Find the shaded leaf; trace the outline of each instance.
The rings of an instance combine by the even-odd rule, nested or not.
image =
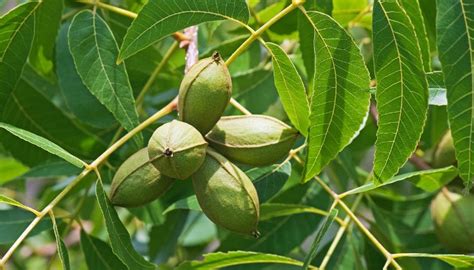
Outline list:
[[[411,257],[428,258],[432,258],[440,260],[445,262],[454,267],[459,268],[470,268],[474,267],[474,256],[465,255],[451,254],[431,254],[421,253],[417,253],[415,254],[409,254],[412,256],[403,256],[406,257]]]
[[[11,209],[5,210],[0,210],[0,231],[3,233],[0,233],[0,245],[10,244],[16,240],[23,232],[33,220],[36,216],[32,213],[18,208]],[[43,231],[50,229],[52,226],[50,217],[44,217],[35,227],[28,235],[29,238]]]
[[[103,189],[101,181],[97,181],[96,186],[96,194],[99,205],[105,220],[107,231],[110,239],[112,250],[119,258],[119,259],[131,269],[155,269],[155,265],[147,261],[139,254],[135,250],[131,242],[130,235],[120,220],[118,215]]]
[[[282,164],[275,164],[270,166],[259,168],[254,168],[249,170],[245,172],[249,177],[252,181],[257,191],[259,198],[259,202],[261,203],[265,202],[270,199],[279,192],[289,178],[291,174],[291,162],[286,162]]]
[[[275,85],[278,91],[281,101],[290,120],[294,126],[302,135],[306,137],[308,133],[309,123],[309,105],[304,84],[295,66],[291,61],[287,54],[277,44],[271,43],[266,44],[270,51],[272,57],[274,72]]]
[[[409,18],[397,2],[381,0],[374,3],[374,10],[373,31],[375,68],[377,81],[377,89],[376,96],[379,119],[373,172],[377,182],[381,183],[388,180],[397,173],[414,151],[421,136],[426,118],[428,107],[428,87],[418,44],[414,30]]]
[[[278,217],[289,216],[297,214],[306,213],[310,213],[325,216],[329,214],[328,212],[317,208],[303,205],[295,204],[271,203],[267,203],[260,206],[260,221],[262,221]]]
[[[68,152],[56,144],[44,138],[30,132],[10,125],[5,123],[0,122],[0,128],[2,128],[21,139],[26,141],[39,147],[50,153],[58,156],[72,164],[80,168],[84,166],[84,162],[78,158]]]
[[[310,250],[306,257],[304,262],[303,269],[308,269],[311,262],[315,257],[317,253],[319,245],[321,241],[323,236],[325,235],[337,216],[338,212],[338,210],[336,209],[332,209],[329,214],[324,220],[321,227],[319,229],[313,242]]]
[[[53,72],[53,65],[54,47],[60,24],[64,3],[63,5],[64,0],[46,0],[48,1],[43,1],[35,13],[35,35],[34,40],[29,58],[29,63],[40,73],[44,75],[51,75]]]
[[[304,179],[308,180],[321,172],[322,168],[326,165],[355,138],[363,127],[368,114],[370,98],[369,85],[369,75],[359,50],[352,38],[341,26],[330,17],[324,14],[316,12],[307,12],[306,17],[312,27],[314,39],[313,43],[316,71],[309,75],[313,77],[313,86],[311,106],[310,126],[308,140],[308,147]]]
[[[81,231],[80,240],[82,249],[88,269],[96,269],[119,270],[124,270],[128,269],[117,257],[113,252],[109,245],[105,242],[97,238],[90,235],[83,231]]]
[[[202,210],[199,204],[195,195],[193,195],[186,198],[177,201],[171,205],[164,211],[163,210],[163,215],[167,214],[175,210],[189,210],[202,211]]]
[[[70,49],[78,72],[83,82],[91,92],[115,117],[125,129],[129,131],[139,124],[138,115],[135,109],[135,102],[132,90],[124,64],[116,65],[115,61],[118,54],[118,48],[116,42],[110,29],[104,20],[90,11],[85,10],[77,14],[71,23],[68,36]]]
[[[188,215],[188,211],[175,211],[177,212],[169,213],[166,217],[166,221],[160,225],[156,225],[152,227],[150,232],[149,251],[149,255],[152,261],[159,263],[164,263],[176,252],[176,248],[178,244],[178,240],[184,228],[187,215]]]
[[[68,30],[71,23],[64,23],[61,27],[56,47],[56,72],[57,74],[59,87],[67,106],[76,117],[83,122],[98,128],[104,128],[108,127],[117,122],[113,116],[85,86],[76,70],[72,56],[69,50],[68,41]]]
[[[53,212],[50,212],[51,219],[52,221],[53,229],[56,241],[57,251],[59,257],[62,264],[62,266],[63,270],[67,270],[71,269],[70,265],[69,256],[66,246],[60,236],[58,229]]]
[[[40,2],[30,2],[21,5],[12,10],[0,18],[0,115],[2,114],[9,99],[11,93],[15,88],[19,80],[25,63],[29,54],[33,41],[34,36],[35,18],[34,13]]]
[[[456,0],[438,0],[437,29],[437,42],[439,50],[439,57],[441,62],[447,88],[448,110],[449,121],[454,143],[460,174],[467,188],[472,186],[474,175],[474,80],[473,76],[474,66],[474,6],[470,1]]]
[[[360,193],[364,193],[378,188],[398,182],[403,181],[409,181],[419,188],[424,190],[428,192],[433,192],[439,189],[447,184],[453,180],[458,174],[458,171],[455,167],[451,166],[450,167],[412,172],[404,174],[398,175],[394,177],[380,185],[377,185],[373,183],[369,183],[344,193],[346,195],[351,195]]]
[[[38,211],[35,210],[15,200],[4,195],[0,195],[0,203],[3,203],[18,207],[31,212],[36,215],[38,214]]]
[[[229,19],[246,23],[249,17],[249,13],[245,1],[241,0],[226,1],[204,0],[197,1],[191,0],[151,0],[143,7],[134,21],[128,30],[123,42],[120,50],[119,61],[123,60],[142,50],[163,38],[175,32],[190,26],[205,22],[218,20]]]
[[[185,262],[180,265],[177,270],[215,269],[237,265],[247,264],[270,263],[279,264],[294,265],[301,266],[302,264],[301,262],[290,258],[278,255],[243,251],[233,251],[225,253],[220,252],[216,253],[211,253],[204,255],[204,259],[201,261],[197,261]],[[312,267],[313,270],[317,268]]]

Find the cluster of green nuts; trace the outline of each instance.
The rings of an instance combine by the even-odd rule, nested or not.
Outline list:
[[[204,213],[215,223],[231,231],[257,237],[259,233],[257,229],[259,217],[259,201],[256,189],[249,177],[233,162],[255,166],[263,166],[271,164],[287,155],[297,138],[299,132],[275,118],[261,115],[239,116],[221,116],[230,100],[232,91],[231,77],[225,64],[218,53],[214,53],[211,57],[201,60],[192,67],[182,81],[179,92],[178,103],[179,120],[174,120],[157,128],[151,137],[147,147],[139,151],[126,160],[117,171],[113,180],[110,197],[113,204],[126,207],[140,206],[156,199],[161,195],[178,179],[184,180],[190,178],[198,201]]]

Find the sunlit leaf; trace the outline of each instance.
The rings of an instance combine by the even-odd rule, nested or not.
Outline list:
[[[323,168],[327,164],[356,137],[364,125],[368,112],[370,99],[369,84],[369,75],[358,47],[348,33],[336,22],[330,17],[322,13],[316,12],[307,12],[306,17],[312,28],[313,43],[315,62],[314,74],[312,74],[313,88],[311,102],[311,112],[307,154],[304,179],[308,180],[320,173]]]
[[[374,3],[374,12],[373,29],[375,69],[377,82],[377,89],[376,96],[379,119],[375,149],[374,172],[375,180],[379,183],[385,182],[397,173],[414,151],[421,136],[427,113],[428,105],[428,87],[418,44],[414,30],[409,18],[397,2],[381,0]]]
[[[193,0],[150,0],[142,9],[128,30],[121,47],[120,51],[119,60],[123,60],[142,50],[163,38],[175,32],[190,26],[209,21],[229,19],[246,23],[249,17],[249,13],[245,1],[241,0],[224,1],[206,0],[195,1]]]

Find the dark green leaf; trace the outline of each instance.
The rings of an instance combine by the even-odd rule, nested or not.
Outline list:
[[[467,255],[445,254],[434,254],[419,253],[415,254],[412,254],[408,257],[430,258],[432,258],[440,260],[445,262],[454,267],[456,267],[456,269],[461,268],[470,268],[474,267],[474,257],[472,256]]]
[[[6,210],[0,210],[0,231],[3,233],[0,233],[0,245],[10,244],[15,241],[33,220],[36,216],[32,213],[18,208]],[[45,230],[51,229],[52,226],[50,217],[44,217],[39,223],[28,235],[30,237],[36,235],[41,232]]]
[[[26,141],[41,148],[50,153],[58,156],[72,164],[80,168],[84,166],[85,163],[81,160],[65,150],[56,144],[42,137],[25,130],[15,127],[5,123],[0,122],[0,128],[2,128],[21,139]]]
[[[458,0],[438,0],[437,29],[437,40],[439,51],[439,55],[447,89],[448,111],[450,126],[456,151],[456,156],[461,177],[468,188],[472,186],[474,175],[474,81],[473,77],[474,65],[474,6],[470,1]]]
[[[61,236],[59,233],[57,225],[54,216],[51,211],[51,218],[53,226],[53,229],[56,241],[57,251],[59,257],[62,264],[62,266],[63,270],[71,270],[69,258],[69,254],[66,246],[61,238]]]
[[[310,250],[306,257],[304,262],[303,269],[308,269],[311,262],[315,257],[317,253],[319,245],[321,241],[323,236],[325,235],[337,216],[339,210],[333,209],[329,214],[324,220],[321,227],[320,228],[317,233]]]
[[[373,31],[375,68],[377,81],[377,88],[376,97],[379,116],[379,124],[377,136],[374,165],[374,172],[375,180],[379,183],[385,182],[397,173],[414,151],[421,136],[426,118],[428,107],[428,87],[418,44],[414,30],[409,18],[397,1],[379,0],[374,5]]]
[[[275,85],[278,91],[281,101],[290,120],[294,126],[302,135],[306,137],[308,133],[309,123],[309,103],[306,94],[306,90],[302,80],[295,67],[286,53],[277,44],[271,43],[266,44],[272,56],[273,62]]]
[[[81,230],[81,235],[80,240],[82,249],[88,269],[96,269],[119,270],[124,270],[128,269],[117,257],[112,251],[112,250],[108,244],[99,239],[89,235],[85,232]]]
[[[29,54],[33,42],[35,22],[35,11],[39,5],[39,2],[29,2],[19,6],[0,18],[0,116],[4,111],[7,103],[19,80],[25,63]]]
[[[200,206],[195,195],[193,195],[186,198],[179,200],[171,205],[164,211],[163,210],[163,215],[167,214],[172,211],[181,209],[188,210],[202,211]]]
[[[160,225],[156,225],[151,228],[150,234],[149,251],[149,255],[152,260],[157,263],[164,263],[176,252],[176,248],[178,244],[178,239],[182,232],[184,228],[187,215],[189,211],[176,211],[172,213],[169,213],[166,217],[166,221]]]
[[[370,100],[369,83],[369,75],[358,47],[348,33],[336,22],[330,17],[322,13],[316,12],[306,12],[307,19],[311,25],[314,39],[312,45],[315,49],[315,73],[309,75],[313,77],[313,85],[309,135],[308,140],[308,147],[304,179],[308,180],[320,173],[323,168],[327,164],[356,137],[364,125],[368,112]]]
[[[70,26],[68,36],[70,49],[78,72],[83,82],[91,92],[115,117],[128,132],[139,124],[138,117],[135,107],[135,101],[124,63],[117,65],[115,61],[118,54],[118,48],[112,33],[104,20],[90,11],[82,11],[75,16]]]
[[[79,120],[98,128],[104,128],[108,127],[117,122],[113,116],[97,99],[87,88],[83,83],[75,68],[73,59],[69,49],[67,36],[70,23],[66,23],[61,26],[56,47],[56,71],[58,79],[58,83],[66,104],[71,111]]]
[[[63,7],[63,0],[44,0],[35,13],[35,37],[29,59],[30,64],[40,73],[44,75],[51,75],[53,72],[53,63],[54,47],[60,24]]]
[[[150,0],[142,9],[128,30],[123,42],[120,50],[119,61],[123,60],[142,50],[163,38],[175,32],[190,26],[209,21],[228,19],[246,23],[249,17],[249,13],[245,1],[241,0],[225,1],[203,0],[199,1],[187,0]]]
[[[286,162],[282,164],[278,164],[260,168],[254,168],[245,172],[252,180],[255,186],[258,193],[260,203],[263,203],[271,199],[274,195],[278,193],[287,181],[291,174],[291,162]]]
[[[147,261],[139,254],[135,250],[131,242],[130,236],[126,229],[119,219],[118,215],[103,189],[101,181],[97,181],[96,186],[96,194],[99,205],[105,220],[107,230],[111,243],[112,250],[120,259],[124,263],[131,269],[155,269],[155,265]]]
[[[289,216],[304,213],[310,213],[318,215],[327,216],[329,213],[326,211],[313,207],[303,205],[295,204],[273,203],[265,203],[260,206],[260,221],[262,221],[278,217]]]

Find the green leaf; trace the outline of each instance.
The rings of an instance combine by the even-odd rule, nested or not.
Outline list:
[[[373,30],[375,69],[377,81],[377,89],[376,96],[379,119],[375,149],[374,172],[375,180],[379,183],[385,182],[397,173],[414,151],[421,136],[426,118],[428,107],[428,87],[418,44],[414,30],[409,18],[398,3],[394,1],[379,0],[374,5],[374,11]]]
[[[186,198],[177,201],[171,205],[165,210],[163,211],[163,215],[165,215],[175,210],[190,210],[199,211],[201,212],[202,210],[199,204],[195,195],[193,195]]]
[[[48,162],[35,166],[19,177],[22,178],[52,177],[65,176],[71,176],[79,174],[82,170],[69,163],[62,160],[52,162]]]
[[[135,109],[135,102],[132,89],[129,80],[124,63],[116,65],[115,61],[118,54],[118,48],[116,42],[110,29],[104,20],[90,11],[85,10],[77,14],[70,25],[68,37],[70,50],[74,60],[77,70],[83,82],[91,92],[115,117],[128,132],[139,124],[138,115]],[[139,137],[138,141],[142,141]]]
[[[275,84],[284,108],[290,120],[296,129],[305,137],[308,135],[309,121],[309,105],[304,84],[295,66],[291,61],[287,54],[277,44],[271,43],[266,43],[266,45],[269,49],[272,56]]]
[[[150,0],[141,10],[136,18],[128,30],[121,47],[118,61],[121,61],[129,57],[171,34],[190,26],[205,22],[227,19],[240,22],[245,24],[248,20],[249,14],[247,6],[244,0],[221,1],[209,0],[202,0],[198,1],[190,0]]]
[[[60,235],[58,229],[53,212],[50,212],[51,219],[52,221],[53,229],[56,241],[58,255],[62,264],[62,266],[63,270],[69,270],[71,269],[70,265],[69,256],[66,246],[62,240]]]
[[[23,164],[12,158],[1,157],[0,160],[0,185],[2,185],[12,180],[13,180],[17,177],[28,171],[28,167],[24,166]]]
[[[314,207],[296,204],[276,203],[265,203],[260,206],[260,221],[268,220],[273,218],[280,217],[289,216],[304,213],[310,213],[323,216],[327,216],[329,214],[328,212]]]
[[[317,12],[307,12],[306,16],[314,32],[313,44],[315,61],[315,73],[311,74],[313,83],[309,136],[304,179],[308,180],[320,173],[323,168],[327,164],[355,138],[363,127],[368,114],[370,100],[369,83],[369,75],[359,50],[353,39],[340,25],[327,15]]]
[[[81,160],[65,150],[56,144],[44,138],[30,132],[10,125],[5,123],[0,122],[0,128],[2,128],[21,139],[26,141],[43,149],[48,152],[57,156],[80,168],[84,166],[85,163]]]
[[[54,48],[61,20],[61,17],[64,5],[63,0],[46,0],[48,1],[43,1],[35,13],[35,36],[31,51],[29,58],[29,63],[40,73],[44,75],[52,75],[53,69]]]
[[[270,166],[264,167],[253,168],[245,172],[249,177],[252,181],[257,191],[259,198],[259,202],[263,203],[269,200],[280,191],[290,176],[291,174],[291,162],[286,162],[281,164],[275,164]]]
[[[17,201],[13,199],[3,195],[0,195],[0,203],[3,203],[18,207],[31,212],[36,215],[39,213],[39,212]]]
[[[101,128],[106,128],[116,123],[115,119],[105,106],[100,103],[97,99],[87,88],[83,83],[74,65],[74,61],[69,50],[68,41],[68,30],[71,23],[64,23],[61,27],[56,47],[56,71],[58,79],[58,84],[67,106],[78,119],[94,127]]]
[[[33,42],[35,22],[35,11],[40,4],[37,2],[30,2],[21,5],[11,11],[0,18],[0,115],[2,114],[10,96],[10,94],[15,88],[21,76],[22,71],[28,56]]]
[[[447,101],[447,93],[444,81],[444,77],[442,72],[440,71],[434,71],[436,72],[432,72],[426,73],[429,86],[429,105],[442,106],[446,106],[448,102]]]
[[[148,244],[149,248],[149,256],[151,260],[157,263],[162,263],[167,262],[169,258],[173,256],[176,252],[176,249],[178,245],[178,240],[185,226],[186,222],[186,218],[188,214],[188,211],[176,211],[167,215],[164,223],[160,225],[156,225],[151,228],[149,236],[150,240]]]
[[[421,10],[419,0],[399,0],[400,4],[405,11],[409,18],[414,28],[421,51],[421,56],[425,71],[431,71],[431,54],[428,37],[423,16]]]
[[[0,231],[3,233],[0,233],[0,245],[10,244],[16,240],[23,232],[33,220],[36,216],[32,213],[18,208],[11,209],[5,210],[0,210]],[[28,236],[31,237],[38,234],[43,231],[50,229],[52,226],[50,217],[44,217],[35,227],[29,234]]]
[[[451,254],[438,254],[416,253],[410,253],[408,254],[402,254],[406,256],[396,256],[399,257],[406,257],[427,258],[432,258],[437,259],[443,261],[456,268],[456,269],[461,268],[463,269],[470,268],[474,267],[474,256],[465,255]]]
[[[191,270],[218,269],[220,268],[238,265],[248,264],[271,263],[276,264],[293,265],[300,266],[303,264],[301,262],[290,258],[278,255],[243,251],[230,251],[232,252],[222,253],[224,252],[211,253],[204,255],[204,259],[200,261],[183,262],[176,270]],[[317,268],[312,267],[313,270]]]
[[[403,181],[408,181],[412,183],[419,188],[425,191],[429,192],[433,192],[439,189],[447,184],[453,180],[459,174],[456,168],[452,166],[443,168],[434,169],[412,172],[404,174],[398,175],[394,177],[380,185],[377,185],[373,183],[369,183],[344,193],[344,195],[351,195],[360,193],[364,193],[378,188],[398,182]]]
[[[311,262],[315,257],[317,253],[319,245],[321,241],[323,236],[325,235],[337,216],[338,212],[338,210],[336,209],[332,209],[329,214],[330,215],[326,217],[317,233],[310,250],[305,259],[303,267],[304,270],[308,269]]]
[[[104,217],[107,230],[110,239],[112,250],[119,258],[119,259],[131,269],[155,269],[155,265],[147,261],[139,254],[135,250],[131,242],[129,233],[121,222],[117,213],[105,193],[100,180],[98,180],[96,184],[96,195],[102,213]]]
[[[128,269],[117,257],[113,252],[109,245],[103,241],[95,237],[89,235],[85,232],[81,230],[80,240],[82,249],[88,269],[96,269],[119,270],[126,270]]]
[[[437,40],[439,51],[439,55],[447,89],[448,109],[448,115],[456,153],[460,175],[464,182],[467,188],[472,186],[474,175],[474,80],[473,76],[474,66],[474,7],[469,1],[459,0],[448,0],[438,1],[437,28]]]

